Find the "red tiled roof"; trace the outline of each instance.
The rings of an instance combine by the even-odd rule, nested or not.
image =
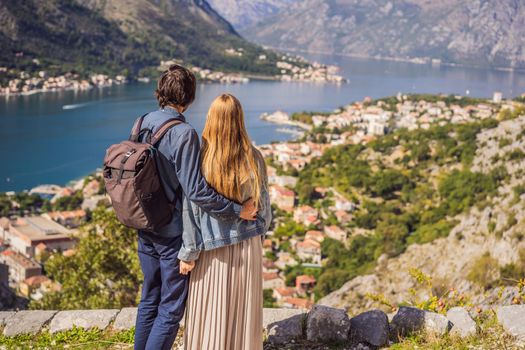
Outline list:
[[[263,280],[266,281],[275,279],[279,279],[281,277],[279,277],[277,272],[263,272]]]
[[[291,287],[284,287],[280,288],[276,288],[275,291],[282,296],[286,296],[288,297],[292,296],[296,293],[295,288]]]
[[[36,275],[38,276],[33,276],[28,278],[24,280],[24,283],[30,286],[35,286],[40,285],[45,282],[49,281],[51,280],[47,277],[43,275]]]

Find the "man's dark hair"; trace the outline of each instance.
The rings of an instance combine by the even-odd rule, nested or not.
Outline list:
[[[196,79],[193,73],[189,70],[181,65],[173,64],[165,71],[160,75],[155,93],[159,106],[163,108],[170,104],[185,107],[189,106],[195,100],[196,83]]]

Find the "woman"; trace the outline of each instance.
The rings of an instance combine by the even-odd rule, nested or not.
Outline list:
[[[203,174],[209,184],[226,197],[241,203],[253,198],[258,207],[257,221],[246,221],[241,219],[230,221],[211,216],[197,206],[186,201],[184,205],[184,223],[183,246],[179,254],[181,262],[181,273],[186,273],[193,268],[194,262],[198,259],[190,278],[190,289],[186,307],[186,322],[184,340],[186,350],[262,350],[262,244],[260,236],[266,233],[271,220],[271,212],[267,187],[266,169],[262,155],[252,145],[245,128],[243,111],[240,103],[233,95],[223,94],[215,99],[210,107],[202,138],[201,166]]]

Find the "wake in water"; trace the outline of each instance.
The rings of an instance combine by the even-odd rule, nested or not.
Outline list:
[[[82,103],[78,104],[73,104],[63,105],[62,108],[64,110],[70,110],[79,108],[84,107],[90,104],[91,103]]]

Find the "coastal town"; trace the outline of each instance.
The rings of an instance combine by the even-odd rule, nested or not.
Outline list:
[[[265,305],[308,310],[314,303],[318,272],[326,261],[326,255],[322,248],[324,239],[331,239],[346,245],[352,236],[369,234],[351,225],[354,213],[361,204],[357,198],[349,198],[332,187],[316,187],[312,189],[315,194],[313,205],[300,204],[297,188],[298,174],[314,159],[321,156],[329,148],[349,144],[367,144],[397,129],[418,130],[449,123],[462,124],[502,115],[524,107],[521,102],[503,99],[501,92],[495,92],[493,98],[484,100],[453,96],[398,95],[391,98],[375,100],[368,98],[345,106],[331,113],[298,113],[290,115],[281,111],[261,116],[267,121],[286,125],[302,130],[297,140],[258,146],[268,163],[269,192],[274,210],[274,223],[264,240],[263,285],[265,292]],[[76,244],[82,237],[79,227],[90,220],[90,214],[99,206],[110,208],[109,200],[104,191],[101,172],[96,173],[66,186],[41,185],[21,195],[13,192],[1,194],[0,202],[4,207],[0,208],[0,292],[28,301],[41,299],[45,293],[60,290],[61,285],[45,274],[45,263],[51,254],[74,256]],[[47,202],[37,209],[26,203],[28,199]],[[402,158],[403,154],[392,153],[392,157]]]
[[[0,67],[0,78],[4,75],[12,75],[16,73],[17,77],[9,80],[2,87],[0,84],[0,95],[8,96],[13,95],[28,95],[41,92],[59,91],[66,90],[83,91],[95,88],[99,88],[125,84],[133,80],[140,82],[147,83],[151,81],[150,77],[145,76],[134,79],[121,75],[110,76],[106,74],[100,74],[94,73],[86,77],[71,72],[54,76],[47,71],[43,69],[32,72],[26,71],[18,71],[4,67]],[[275,76],[250,76],[243,73],[225,72],[195,66],[190,67],[198,79],[205,82],[214,82],[225,84],[247,83],[252,79],[279,80],[289,82],[306,82],[342,84],[347,81],[337,73],[339,69],[335,66],[322,64],[316,62],[310,63],[301,57],[285,54],[275,63],[280,73]],[[160,72],[173,64],[185,64],[179,60],[162,60],[157,68]],[[226,55],[243,56],[243,49],[226,49]],[[259,55],[258,60],[262,62],[267,60],[266,55]],[[35,58],[34,62],[38,67],[39,61]]]

